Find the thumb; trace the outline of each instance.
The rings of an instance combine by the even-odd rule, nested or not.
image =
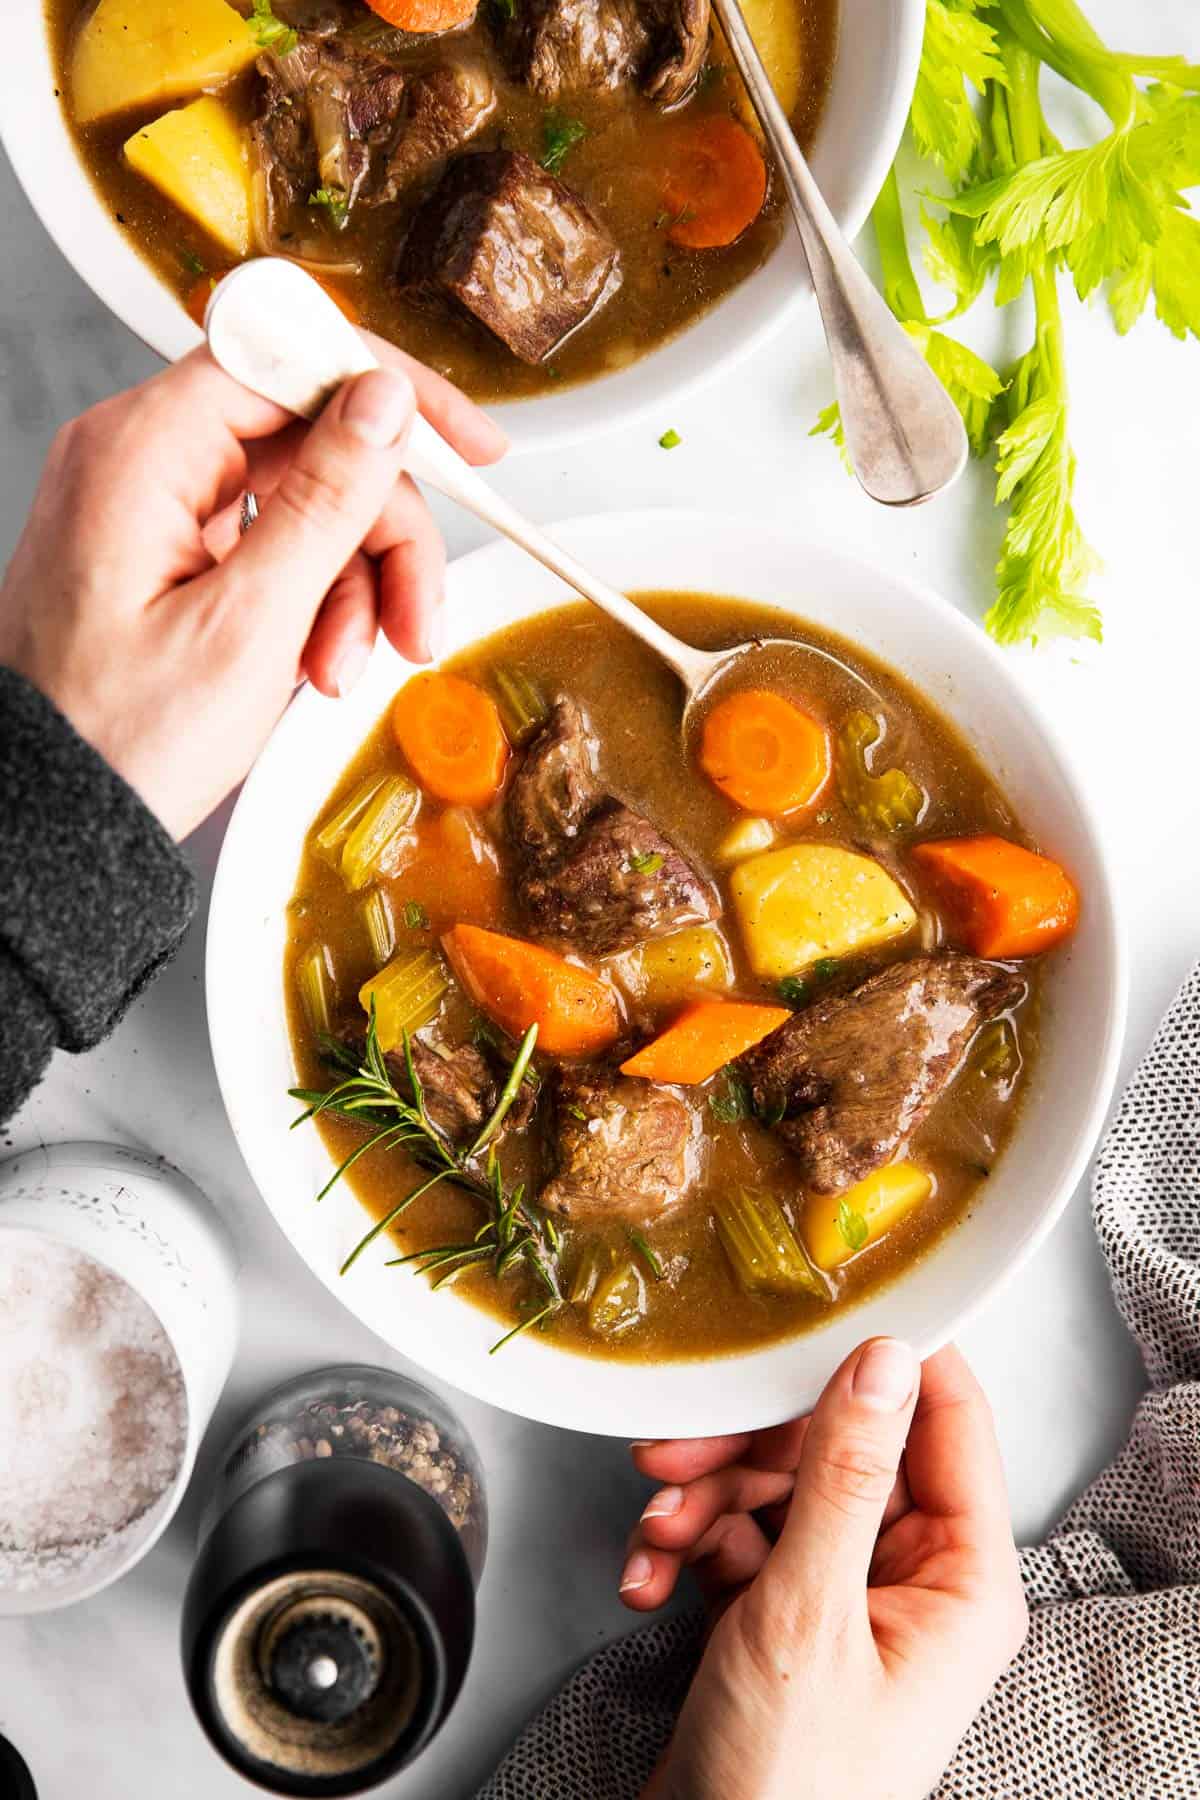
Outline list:
[[[791,1506],[773,1561],[796,1595],[810,1603],[820,1593],[843,1609],[864,1593],[874,1548],[896,1477],[919,1391],[921,1368],[911,1347],[894,1339],[876,1338],[857,1349],[832,1377],[816,1406],[804,1438]]]
[[[416,406],[413,387],[406,374],[381,367],[354,378],[337,391],[304,439],[256,522],[223,566],[237,588],[250,590],[259,613],[284,615],[299,652],[323,599],[379,518],[399,477]]]

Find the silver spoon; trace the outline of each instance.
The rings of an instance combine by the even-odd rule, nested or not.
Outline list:
[[[916,504],[934,496],[958,478],[968,458],[968,443],[961,417],[942,385],[854,257],[811,172],[769,78],[737,0],[712,0],[712,5],[780,171],[809,268],[828,345],[846,441],[855,474],[868,495],[882,503],[899,507]]]
[[[211,354],[223,369],[244,386],[301,417],[314,418],[341,383],[380,364],[367,343],[318,284],[298,266],[284,259],[262,258],[241,265],[219,283],[208,302],[205,324]],[[703,651],[676,638],[624,595],[605,584],[494,491],[420,415],[415,419],[406,458],[407,472],[434,487],[531,555],[656,653],[676,673],[686,693],[682,725],[685,744],[696,719],[697,708],[724,676],[763,655],[775,669],[781,656],[819,658],[856,680],[872,698],[874,710],[883,708],[879,695],[829,652],[793,639],[757,639],[714,652]]]

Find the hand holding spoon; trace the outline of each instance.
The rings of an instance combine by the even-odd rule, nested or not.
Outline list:
[[[264,258],[241,265],[217,285],[207,307],[205,326],[211,353],[220,366],[243,386],[302,417],[314,418],[343,382],[379,364],[367,341],[356,331],[320,286],[298,266],[282,259]],[[727,673],[764,653],[777,665],[780,656],[830,659],[828,653],[790,639],[759,639],[715,652],[702,651],[676,638],[625,596],[605,584],[494,491],[420,415],[414,421],[406,459],[407,472],[441,492],[528,553],[660,656],[680,679],[686,695],[682,726],[686,744],[700,703]]]

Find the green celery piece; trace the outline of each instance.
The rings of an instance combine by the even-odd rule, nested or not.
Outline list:
[[[952,181],[965,179],[981,147],[981,124],[967,92],[967,82],[981,95],[989,81],[1004,81],[1004,70],[995,48],[995,33],[989,21],[979,16],[973,0],[955,6],[944,0],[927,0],[925,30],[917,81],[911,109],[911,125],[918,150],[935,161]]]
[[[750,1293],[801,1294],[827,1302],[833,1297],[827,1281],[812,1265],[774,1197],[768,1191],[742,1188],[719,1194],[713,1205],[718,1234],[739,1283]]]

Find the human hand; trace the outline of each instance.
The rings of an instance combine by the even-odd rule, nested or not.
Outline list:
[[[694,1567],[716,1621],[667,1753],[646,1794],[659,1800],[921,1800],[933,1788],[994,1682],[1021,1647],[1027,1622],[998,1446],[985,1397],[957,1350],[948,1347],[919,1368],[908,1346],[878,1338],[855,1350],[831,1379],[811,1417],[758,1434],[634,1446],[640,1471],[670,1485],[652,1496],[631,1543],[620,1592],[628,1605],[643,1612],[664,1604],[685,1564]]]
[[[430,624],[443,592],[444,553],[435,525],[401,464],[415,405],[464,456],[478,464],[495,461],[505,449],[503,433],[455,389],[392,347],[372,341],[385,369],[362,375],[338,392],[312,428],[239,386],[201,349],[139,387],[100,404],[58,432],[28,521],[0,589],[0,658],[40,688],[145,801],[175,837],[186,836],[244,776],[304,673],[325,694],[345,693],[362,671],[378,628],[411,660],[428,661]],[[259,521],[239,540],[236,503],[248,486],[263,500]]]

